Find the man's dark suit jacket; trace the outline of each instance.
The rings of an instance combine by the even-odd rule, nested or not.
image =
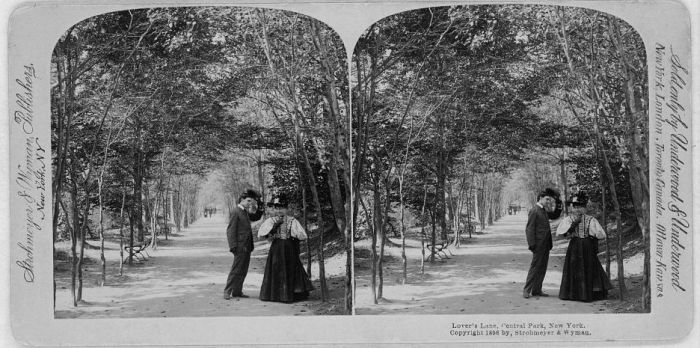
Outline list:
[[[247,252],[252,252],[254,247],[252,234],[251,221],[258,221],[262,216],[263,210],[258,210],[254,215],[249,215],[246,211],[241,209],[237,204],[231,212],[231,218],[227,230],[227,237],[230,250],[233,254]]]
[[[526,235],[528,244],[528,248],[532,251],[539,250],[543,250],[540,248],[546,248],[546,250],[552,250],[552,239],[550,226],[548,216],[545,210],[537,205],[535,205],[529,212],[526,228]]]

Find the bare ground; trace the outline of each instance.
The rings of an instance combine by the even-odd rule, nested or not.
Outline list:
[[[325,267],[331,300],[321,303],[318,276],[318,265],[314,262],[312,269],[312,279],[316,288],[307,301],[290,304],[259,301],[258,296],[269,245],[264,241],[257,242],[243,290],[251,298],[238,298],[228,301],[223,299],[223,288],[234,257],[228,250],[225,234],[226,222],[221,214],[208,218],[203,218],[180,233],[171,235],[167,241],[160,237],[157,250],[148,249],[149,260],[124,266],[124,275],[119,276],[119,245],[112,232],[106,244],[107,280],[105,287],[99,287],[100,272],[99,251],[92,248],[85,253],[90,258],[84,268],[83,302],[73,308],[70,290],[70,266],[66,260],[55,262],[55,277],[57,286],[55,318],[130,318],[153,317],[278,316],[314,315],[325,314],[342,314],[343,301],[344,254],[340,253],[326,260]],[[58,244],[57,249],[65,253],[68,247],[64,244]],[[89,241],[93,245],[97,245],[98,241]]]
[[[641,273],[639,257],[626,261],[625,270],[628,277],[626,284],[631,293],[627,302],[620,302],[616,289],[611,290],[608,300],[588,303],[558,300],[562,264],[567,245],[567,240],[556,240],[550,255],[549,266],[542,288],[550,297],[533,297],[526,299],[522,297],[522,290],[531,259],[531,253],[527,250],[524,229],[527,216],[523,213],[513,216],[507,216],[486,229],[483,234],[474,234],[472,238],[464,238],[461,247],[450,249],[452,256],[434,263],[425,262],[424,274],[420,272],[421,249],[420,241],[414,233],[407,238],[408,280],[405,286],[401,284],[402,272],[400,248],[389,246],[386,250],[383,297],[374,305],[371,289],[370,246],[367,240],[355,242],[356,314],[528,314],[621,312],[638,311],[637,298],[641,290],[641,278],[635,275]],[[616,271],[614,267],[611,271],[615,279]]]

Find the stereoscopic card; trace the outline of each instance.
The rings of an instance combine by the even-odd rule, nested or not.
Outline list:
[[[694,171],[693,73],[691,23],[698,20],[683,1],[253,1],[66,1],[23,2],[9,15],[8,58],[10,320],[15,342],[31,346],[326,345],[404,344],[431,345],[564,343],[685,344],[695,324]]]

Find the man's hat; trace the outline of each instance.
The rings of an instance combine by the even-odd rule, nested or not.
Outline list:
[[[557,199],[561,196],[560,195],[558,191],[554,189],[550,188],[547,188],[539,192],[537,199],[538,200],[542,197],[548,196],[556,200]]]
[[[247,189],[241,193],[239,197],[239,201],[249,198],[252,198],[257,200],[261,198],[261,195],[256,190],[252,189]]]

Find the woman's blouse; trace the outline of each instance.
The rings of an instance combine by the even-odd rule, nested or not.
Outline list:
[[[584,238],[591,236],[600,239],[605,239],[606,235],[601,225],[594,217],[587,215],[583,215],[581,221],[571,234],[572,237]],[[565,235],[573,224],[574,216],[570,215],[562,219],[557,229],[557,235]]]
[[[258,237],[265,237],[270,236],[271,238],[288,239],[292,237],[301,240],[308,239],[304,229],[296,219],[290,216],[276,216],[267,219],[263,222],[258,230]]]

